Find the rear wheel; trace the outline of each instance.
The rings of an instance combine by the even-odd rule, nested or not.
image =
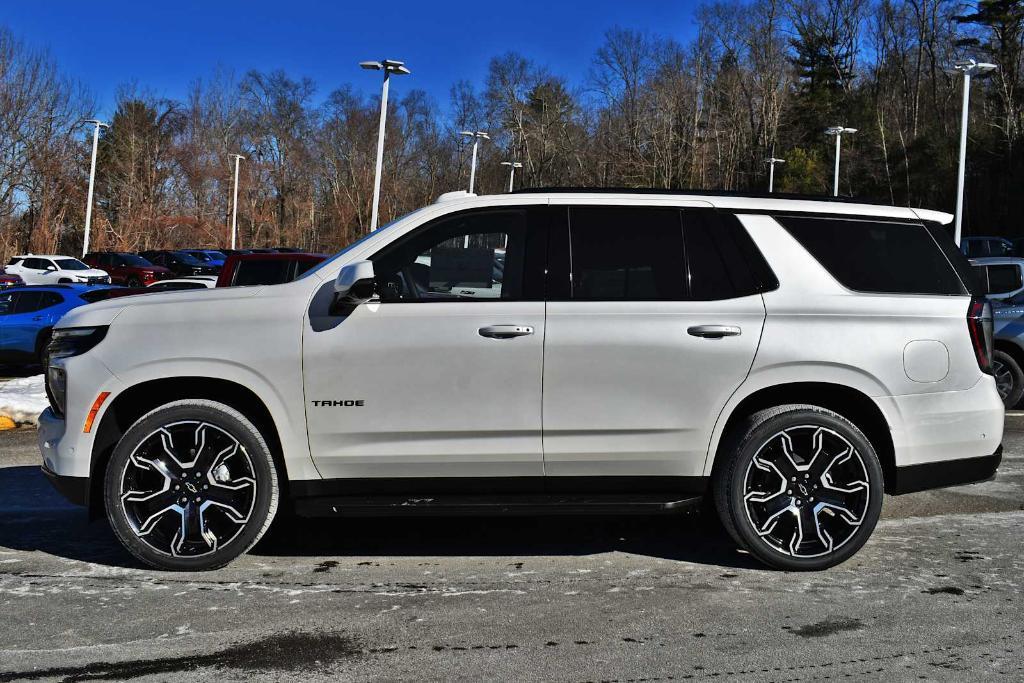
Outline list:
[[[106,470],[104,486],[107,515],[116,536],[137,559],[156,568],[170,570],[206,570],[222,567],[251,548],[264,534],[274,516],[278,502],[278,483],[271,455],[261,434],[245,416],[227,405],[207,400],[192,399],[173,402],[146,414],[131,427],[117,445]]]
[[[728,458],[717,471],[714,486],[715,504],[725,526],[736,541],[765,564],[788,570],[819,570],[844,562],[861,548],[871,534],[880,515],[883,490],[882,471],[874,448],[859,429],[840,415],[820,407],[805,405],[787,405],[761,411],[748,418],[734,433],[721,457]]]
[[[993,354],[992,369],[999,395],[1007,409],[1011,409],[1019,403],[1024,393],[1024,371],[1016,360],[1003,350],[995,350]]]

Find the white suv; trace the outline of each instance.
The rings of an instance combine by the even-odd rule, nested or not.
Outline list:
[[[6,273],[20,276],[25,284],[36,285],[69,284],[73,283],[102,284],[110,283],[109,274],[105,271],[92,268],[74,257],[55,255],[30,255],[14,256],[5,268]]]
[[[444,198],[365,237],[294,282],[271,286],[164,293],[99,302],[68,313],[53,332],[46,379],[52,406],[42,415],[39,435],[44,470],[68,497],[107,517],[118,537],[137,558],[158,568],[190,570],[219,567],[253,547],[283,501],[299,515],[585,512],[674,512],[712,498],[734,540],[763,562],[787,569],[820,569],[846,560],[866,542],[879,516],[884,491],[898,493],[989,478],[1000,462],[1004,410],[990,372],[991,320],[986,304],[971,295],[969,266],[946,233],[947,213],[837,202],[662,193],[533,191],[497,196]],[[505,253],[500,274],[493,268],[498,251]]]

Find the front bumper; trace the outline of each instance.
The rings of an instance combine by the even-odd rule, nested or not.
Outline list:
[[[40,466],[43,473],[58,492],[73,504],[88,507],[89,501],[90,481],[88,477],[82,477],[64,476],[56,474],[45,465]]]
[[[902,494],[937,488],[974,483],[990,479],[994,476],[1001,461],[1003,448],[1001,444],[992,455],[926,463],[896,468],[896,476],[895,485],[888,491],[893,494]]]

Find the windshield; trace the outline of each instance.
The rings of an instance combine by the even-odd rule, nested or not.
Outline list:
[[[55,262],[58,268],[62,270],[88,270],[89,266],[76,259],[68,258],[56,259]]]
[[[143,257],[133,254],[120,254],[119,256],[123,265],[138,267],[153,267],[152,263]]]
[[[185,252],[177,251],[179,252],[173,252],[174,256],[184,263],[190,265],[202,265],[201,262],[189,253]]]
[[[310,276],[317,271],[331,263],[372,237],[376,236],[382,232],[424,210],[424,207],[397,218],[380,227],[375,231],[367,233],[338,252],[328,259],[321,262],[295,279],[300,280]]]
[[[224,253],[217,251],[207,251],[206,254],[210,257],[215,260],[222,260],[226,258],[226,256]]]

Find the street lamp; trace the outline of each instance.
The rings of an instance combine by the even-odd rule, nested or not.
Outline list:
[[[956,61],[955,68],[963,73],[963,97],[961,119],[961,130],[959,156],[958,178],[955,217],[954,239],[956,244],[960,246],[962,233],[962,213],[965,177],[966,153],[968,122],[970,82],[973,75],[980,75],[996,70],[999,66],[989,63],[979,63],[972,59]]]
[[[480,139],[484,139],[489,140],[489,133],[481,131],[460,131],[460,135],[473,139],[471,171],[468,193],[472,194],[474,190],[477,160],[478,144]]]
[[[87,254],[89,249],[95,174],[96,170],[99,132],[101,128],[109,128],[109,125],[96,119],[83,121],[83,123],[89,123],[94,125],[90,173],[87,196],[87,202],[84,231],[83,250],[83,257]]]
[[[840,126],[836,126],[826,129],[825,134],[836,136],[836,146],[834,176],[834,196],[838,196],[839,182],[839,175],[841,148],[841,138],[843,134],[853,134],[857,132],[857,129]]]
[[[384,76],[382,88],[380,118],[378,136],[376,165],[370,231],[376,230],[378,222],[380,187],[381,183],[382,161],[384,146],[385,129],[390,75],[410,75],[409,69],[405,67],[403,62],[385,59],[380,61],[368,61],[360,62],[361,68],[369,70],[383,70]]]
[[[785,163],[785,159],[772,157],[765,160],[765,163],[769,164],[770,168],[769,173],[769,179],[768,192],[771,193],[773,192],[774,175],[774,168],[776,164],[780,164]]]
[[[238,153],[230,155],[235,160],[234,169],[234,183],[232,209],[232,218],[231,249],[236,250],[237,228],[237,212],[238,196],[239,174],[239,162],[246,158]]]
[[[522,163],[516,162],[503,161],[500,165],[508,166],[510,170],[509,185],[509,190],[510,194],[513,190],[515,168],[522,168]]]

